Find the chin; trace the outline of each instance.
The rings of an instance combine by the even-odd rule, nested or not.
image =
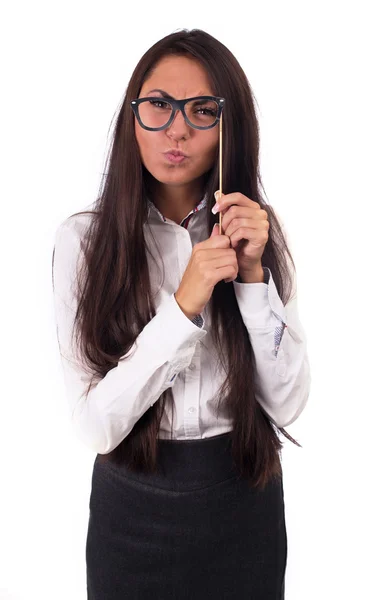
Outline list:
[[[178,185],[190,182],[197,178],[199,176],[195,173],[190,172],[192,171],[177,168],[175,169],[159,168],[161,169],[155,169],[151,171],[152,176],[161,183],[170,185]]]

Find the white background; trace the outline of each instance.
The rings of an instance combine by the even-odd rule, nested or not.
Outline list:
[[[287,431],[303,445],[300,449],[284,438],[283,460],[288,546],[286,600],[368,599],[368,557],[368,350],[369,346],[367,276],[368,252],[368,37],[363,2],[226,2],[218,6],[213,2],[74,2],[14,2],[2,11],[0,43],[2,68],[1,131],[2,196],[1,201],[1,410],[0,599],[5,600],[81,600],[86,598],[84,555],[92,465],[95,454],[75,439],[67,419],[66,399],[54,324],[51,273],[51,261],[55,229],[64,218],[95,201],[107,146],[109,128],[135,65],[145,51],[160,38],[184,27],[204,29],[225,44],[241,63],[257,98],[261,132],[261,171],[267,196],[285,222],[297,270],[300,319],[307,333],[313,381],[310,398],[304,412]]]

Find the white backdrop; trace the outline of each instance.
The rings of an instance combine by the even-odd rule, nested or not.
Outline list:
[[[286,430],[304,446],[300,449],[284,438],[283,462],[288,546],[286,600],[368,599],[368,447],[367,443],[369,342],[367,281],[368,157],[368,39],[363,2],[227,2],[218,6],[213,2],[73,2],[16,2],[3,9],[0,41],[2,62],[1,127],[2,200],[1,205],[1,399],[0,600],[82,600],[86,597],[84,556],[92,466],[95,454],[75,439],[69,423],[53,313],[51,262],[55,230],[62,220],[96,200],[111,123],[137,61],[154,42],[182,27],[204,29],[228,46],[243,66],[257,99],[261,132],[261,172],[268,199],[285,222],[297,270],[300,318],[307,333],[312,375],[311,396],[303,414]]]

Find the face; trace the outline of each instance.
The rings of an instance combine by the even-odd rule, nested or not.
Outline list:
[[[198,130],[188,125],[179,110],[172,123],[168,128],[158,131],[150,131],[143,129],[135,117],[135,133],[139,148],[142,162],[155,179],[164,184],[171,186],[187,184],[199,178],[211,168],[215,161],[219,142],[219,125],[207,130]],[[206,72],[200,63],[194,59],[181,56],[165,57],[156,65],[155,69],[142,86],[139,97],[152,96],[162,98],[162,94],[154,89],[159,88],[175,99],[182,99],[204,95],[214,95]],[[182,151],[188,156],[182,162],[176,163],[170,162],[164,153],[174,149]]]

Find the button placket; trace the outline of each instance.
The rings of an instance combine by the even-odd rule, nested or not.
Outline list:
[[[190,235],[188,231],[182,227],[179,229],[175,229],[176,238],[178,253],[178,262],[179,276],[181,280],[191,257],[192,251],[192,244]]]

